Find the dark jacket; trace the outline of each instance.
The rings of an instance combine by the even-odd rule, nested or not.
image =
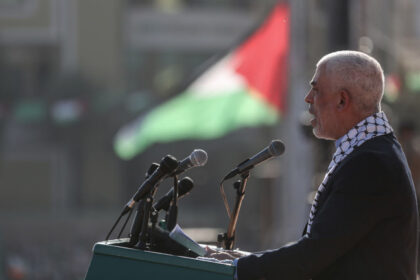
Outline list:
[[[417,205],[414,187],[409,168],[404,154],[393,133],[371,139],[357,148],[340,163],[332,173],[326,186],[326,190],[319,199],[319,207],[313,222],[310,237],[304,236],[292,245],[238,259],[237,270],[239,280],[258,279],[277,279],[292,280],[296,279],[331,280],[362,279],[376,280],[412,280],[416,280],[417,236]]]

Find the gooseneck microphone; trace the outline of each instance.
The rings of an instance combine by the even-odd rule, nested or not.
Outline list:
[[[178,175],[186,171],[191,168],[200,166],[204,166],[207,162],[208,158],[207,154],[204,150],[200,149],[194,149],[190,155],[178,163],[178,167],[175,170],[171,175],[171,176]]]
[[[137,201],[144,199],[148,195],[154,190],[155,190],[157,185],[162,181],[169,175],[176,170],[179,164],[177,160],[172,155],[168,155],[161,159],[160,164],[154,164],[151,166],[146,174],[146,179],[141,185],[137,191],[133,196],[129,202],[125,205],[121,213],[107,235],[106,238],[107,241],[109,237],[122,217],[126,214],[131,211]],[[146,216],[146,206],[139,206],[140,213],[136,213],[141,215],[141,209],[144,209],[144,216]],[[152,206],[150,202],[150,208]],[[123,227],[125,227],[125,223]]]
[[[181,198],[186,195],[191,191],[194,186],[193,180],[189,177],[185,177],[178,182],[178,199]],[[159,201],[154,204],[154,209],[157,211],[163,210],[168,211],[170,204],[170,203],[173,198],[174,194],[174,188],[171,188],[170,191],[165,194]]]
[[[148,179],[157,169],[157,167],[158,169],[160,165],[157,163],[152,163],[149,168],[145,174],[145,179]]]
[[[122,213],[123,215],[129,211],[133,207],[135,203],[142,199],[152,190],[154,186],[161,182],[166,176],[174,171],[178,166],[178,162],[172,155],[167,155],[161,160],[160,165],[142,184],[132,198],[126,205]]]
[[[143,182],[137,191],[133,196],[132,200],[136,202],[145,197],[152,189],[155,185],[161,182],[164,178],[178,167],[178,162],[172,155],[167,155],[161,160],[160,165],[152,174],[152,175]]]
[[[167,175],[174,171],[178,166],[178,162],[172,155],[167,155],[161,160],[160,165],[143,183],[138,190],[134,195],[132,199],[136,202],[145,197],[151,190],[154,186],[162,181],[165,177]]]
[[[137,191],[130,200],[124,207],[119,217],[112,227],[106,238],[107,241],[109,237],[122,217],[132,210],[137,201],[143,200],[139,203],[130,233],[130,245],[136,242],[137,237],[139,236],[138,232],[140,228],[146,229],[144,228],[148,227],[143,225],[146,219],[143,219],[143,223],[141,223],[142,217],[147,217],[147,219],[152,206],[153,198],[149,204],[143,201],[149,195],[153,196],[157,186],[166,178],[171,176],[175,178],[180,174],[191,168],[205,165],[207,161],[207,153],[203,150],[199,149],[195,149],[190,155],[181,161],[178,162],[173,156],[169,155],[165,156],[161,161],[160,164],[153,163],[146,174],[146,178]],[[169,192],[155,205],[159,210],[164,209],[167,211],[171,212],[171,216],[176,219],[170,219],[176,221],[177,212],[175,208],[177,199],[188,193],[193,188],[193,181],[189,178],[176,182],[175,187]],[[174,207],[171,208],[171,199],[174,200]],[[128,220],[128,218],[120,233],[122,232]],[[139,237],[144,237],[141,233]],[[177,185],[181,183],[181,187]]]
[[[234,169],[227,174],[223,179],[223,181],[231,178],[238,174],[251,169],[257,165],[270,158],[279,156],[284,153],[285,147],[283,143],[279,140],[272,140],[269,146],[264,149],[252,157],[246,160],[241,163]]]

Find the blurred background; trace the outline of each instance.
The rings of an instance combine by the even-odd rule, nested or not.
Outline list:
[[[176,96],[202,67],[213,57],[222,55],[237,44],[267,16],[276,1],[272,0],[30,0],[1,0],[0,8],[0,279],[83,279],[88,268],[94,243],[103,240],[123,207],[140,185],[149,166],[167,154],[183,159],[195,148],[205,149],[210,157],[206,166],[193,169],[187,173],[196,183],[190,195],[180,200],[178,222],[197,242],[216,242],[217,233],[226,231],[228,220],[219,191],[219,182],[224,175],[239,163],[267,146],[272,139],[281,139],[286,145],[285,155],[259,166],[252,171],[238,223],[236,247],[249,251],[274,248],[298,238],[305,224],[313,193],[321,180],[333,150],[332,143],[315,139],[304,119],[305,104],[303,100],[318,59],[328,52],[343,49],[360,50],[373,56],[381,62],[386,74],[386,89],[383,106],[403,145],[411,165],[414,179],[418,183],[420,170],[418,129],[420,116],[420,2],[415,0],[312,0],[280,1],[290,6],[290,53],[288,65],[288,84],[286,109],[276,125],[241,128],[214,140],[186,140],[154,145],[129,160],[118,158],[113,146],[116,133],[128,123],[157,105]],[[231,203],[235,199],[231,180],[224,184]],[[158,197],[171,187],[165,182],[159,188]]]

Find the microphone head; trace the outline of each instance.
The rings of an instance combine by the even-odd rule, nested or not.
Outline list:
[[[188,177],[184,177],[184,178],[178,181],[178,199],[181,198],[186,195],[191,191],[194,186],[193,180],[192,179]],[[154,205],[155,210],[158,211],[163,210],[168,211],[170,204],[171,201],[173,197],[174,190],[173,188],[156,203]]]
[[[166,174],[168,174],[175,170],[178,166],[178,162],[175,157],[171,156],[172,155],[167,155],[161,160],[160,165],[160,169]]]
[[[207,153],[204,150],[200,149],[196,149],[190,154],[189,158],[193,166],[203,166],[207,163],[208,157]]]
[[[156,169],[159,168],[160,165],[157,163],[152,163],[145,175],[146,179],[147,178],[152,174],[153,174]]]
[[[285,149],[285,147],[281,140],[272,140],[268,148],[268,151],[270,155],[275,157],[278,156],[279,156],[284,153]]]
[[[193,180],[189,177],[185,177],[178,182],[179,191],[178,196],[179,198],[187,194],[191,191],[194,186]]]

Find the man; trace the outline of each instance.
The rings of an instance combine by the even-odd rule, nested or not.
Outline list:
[[[335,280],[355,279],[384,280],[416,279],[417,217],[417,206],[413,183],[405,156],[380,106],[384,88],[384,77],[382,68],[376,60],[365,54],[353,51],[339,51],[325,56],[318,62],[315,74],[311,82],[311,88],[305,99],[309,106],[309,111],[313,116],[311,123],[314,135],[318,138],[335,140],[337,148],[324,179],[318,190],[311,209],[309,219],[301,239],[291,245],[277,249],[253,254],[235,259],[238,280],[259,279],[292,279]],[[212,252],[210,256],[221,258],[220,254]],[[233,258],[224,254],[228,258]]]

